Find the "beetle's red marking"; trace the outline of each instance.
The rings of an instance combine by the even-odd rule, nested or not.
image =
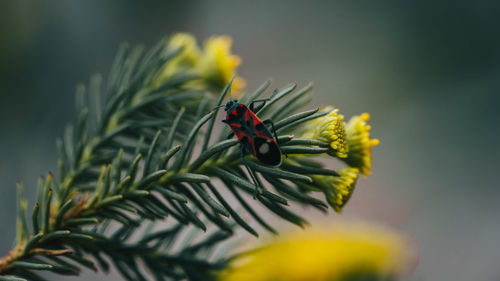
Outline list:
[[[262,122],[249,108],[242,104],[238,104],[232,111],[227,113],[226,119],[231,121],[226,122],[230,127],[240,143],[243,147],[242,148],[253,154],[260,161],[266,164],[277,165],[281,160],[281,155],[277,141],[266,126]],[[270,151],[263,154],[258,151],[260,145],[267,142],[271,142]]]
[[[233,128],[238,128],[238,129],[242,127],[241,124],[233,123],[228,124]]]
[[[246,136],[243,132],[239,131],[235,131],[235,134],[239,141],[240,140],[241,142],[241,139],[245,138]]]
[[[256,130],[256,132],[255,130],[257,136],[265,139],[271,141],[275,142],[274,138],[270,137],[269,138],[266,134],[265,136],[262,132]]]
[[[262,121],[257,118],[253,120],[253,126],[257,126],[257,124],[262,123],[260,122]]]
[[[250,115],[253,120],[253,124],[254,128],[258,125],[256,124],[262,123],[262,122],[252,111],[248,110],[246,111],[249,116],[250,119]],[[270,141],[276,142],[276,140],[272,137],[270,137],[264,134],[259,130],[256,129],[255,131],[256,135],[262,138],[266,139]]]

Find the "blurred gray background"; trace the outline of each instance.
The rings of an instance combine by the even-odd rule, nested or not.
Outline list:
[[[498,175],[500,151],[500,118],[497,110],[500,105],[500,3],[495,1],[213,1],[184,1],[176,3],[141,1],[17,1],[0,1],[0,256],[6,254],[14,239],[15,181],[23,180],[29,199],[33,198],[37,176],[56,170],[55,138],[61,135],[65,124],[73,119],[74,89],[77,82],[86,82],[94,72],[107,73],[120,42],[152,44],[162,36],[178,31],[192,32],[201,41],[212,35],[228,34],[234,38],[233,52],[244,58],[239,73],[248,80],[248,89],[253,90],[265,79],[272,77],[276,88],[292,80],[304,85],[311,80],[315,83],[315,104],[335,104],[347,118],[362,111],[371,113],[372,135],[380,139],[382,144],[374,149],[374,175],[361,179],[352,200],[345,210],[345,215],[380,221],[402,228],[413,234],[420,246],[420,264],[410,280],[500,280],[500,215]],[[77,280],[101,280],[103,275],[86,273],[85,277]]]

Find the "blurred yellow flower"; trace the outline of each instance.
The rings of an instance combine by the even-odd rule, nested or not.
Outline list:
[[[295,232],[275,239],[261,247],[243,254],[231,262],[230,266],[219,274],[218,281],[331,281],[354,280],[382,280],[386,281],[395,280],[407,271],[412,264],[414,252],[408,239],[401,234],[377,225],[339,221],[333,227],[320,229],[311,229],[301,232]]]
[[[221,90],[231,79],[236,72],[236,68],[241,64],[241,59],[239,56],[231,54],[232,39],[228,36],[218,36],[216,37],[212,37],[207,40],[204,45],[203,53],[197,66],[197,68],[205,79]],[[236,77],[233,82],[232,87],[232,91],[237,93],[245,87],[246,83],[244,79],[240,77]]]
[[[180,52],[166,62],[161,72],[155,81],[155,85],[158,86],[168,78],[177,73],[188,72],[199,73],[201,78],[189,84],[195,87],[199,87],[201,83],[210,85],[218,90],[224,88],[232,78],[241,62],[241,57],[231,54],[232,39],[228,36],[222,36],[212,37],[207,40],[204,45],[203,51],[200,49],[194,36],[188,33],[176,33],[171,36],[167,42],[167,46],[174,49],[180,48]],[[232,92],[236,94],[244,88],[246,84],[245,80],[240,77],[236,77],[233,82]]]
[[[159,78],[160,81],[165,78],[169,77],[175,73],[192,68],[198,63],[201,56],[201,51],[198,46],[196,40],[194,36],[188,33],[177,33],[172,35],[169,39],[167,43],[169,47],[180,48],[179,53],[167,62]]]
[[[310,175],[314,182],[324,193],[328,203],[332,206],[337,213],[341,213],[343,207],[347,203],[351,196],[354,190],[359,171],[357,168],[343,168],[336,171],[341,175],[339,176],[332,176]]]
[[[343,120],[344,116],[338,113],[338,109],[329,106],[321,111],[330,111],[327,115],[314,119],[306,123],[304,131],[301,137],[318,140],[330,143],[330,146],[333,151],[328,153],[342,158],[347,157],[348,147],[345,138],[345,129]]]
[[[376,146],[380,143],[378,139],[370,139],[370,134],[369,132],[371,128],[367,123],[370,117],[369,113],[364,113],[358,116],[353,116],[346,125],[346,139],[349,150],[347,157],[343,159],[348,165],[359,168],[361,173],[365,176],[372,172],[371,168],[372,164],[371,150],[373,146]]]
[[[169,41],[169,46],[175,47],[182,48],[181,52],[177,58],[183,63],[191,66],[196,64],[200,58],[201,52],[197,44],[197,42],[193,35],[186,33],[178,33],[173,35],[172,35]]]

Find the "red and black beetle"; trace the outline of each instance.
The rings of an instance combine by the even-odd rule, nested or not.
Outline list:
[[[270,98],[255,100],[250,103],[248,107],[231,98],[231,91],[232,79],[228,86],[230,100],[226,104],[224,107],[226,114],[226,119],[221,121],[230,126],[233,132],[227,137],[229,138],[236,135],[241,145],[241,152],[242,160],[257,186],[255,177],[247,165],[244,156],[248,153],[252,154],[263,164],[276,167],[281,165],[282,159],[282,153],[277,140],[277,134],[271,119],[261,120],[254,112],[254,103],[261,102],[266,103]],[[270,124],[273,134],[269,130],[266,126]]]
[[[280,166],[282,159],[282,154],[279,146],[277,142],[277,137],[272,120],[268,119],[261,121],[259,117],[257,117],[253,111],[255,102],[267,102],[270,98],[251,101],[248,107],[231,98],[231,85],[230,83],[229,88],[229,93],[230,99],[226,104],[224,109],[226,112],[226,119],[221,121],[230,126],[233,132],[228,136],[231,137],[235,134],[242,147],[242,156],[244,156],[246,152],[253,154],[261,163],[271,166]],[[274,137],[266,126],[267,124],[271,125]]]

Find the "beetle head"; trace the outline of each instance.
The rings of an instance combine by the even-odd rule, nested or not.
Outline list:
[[[224,110],[227,112],[233,111],[231,110],[233,109],[239,105],[238,101],[236,100],[230,99],[226,104]]]

